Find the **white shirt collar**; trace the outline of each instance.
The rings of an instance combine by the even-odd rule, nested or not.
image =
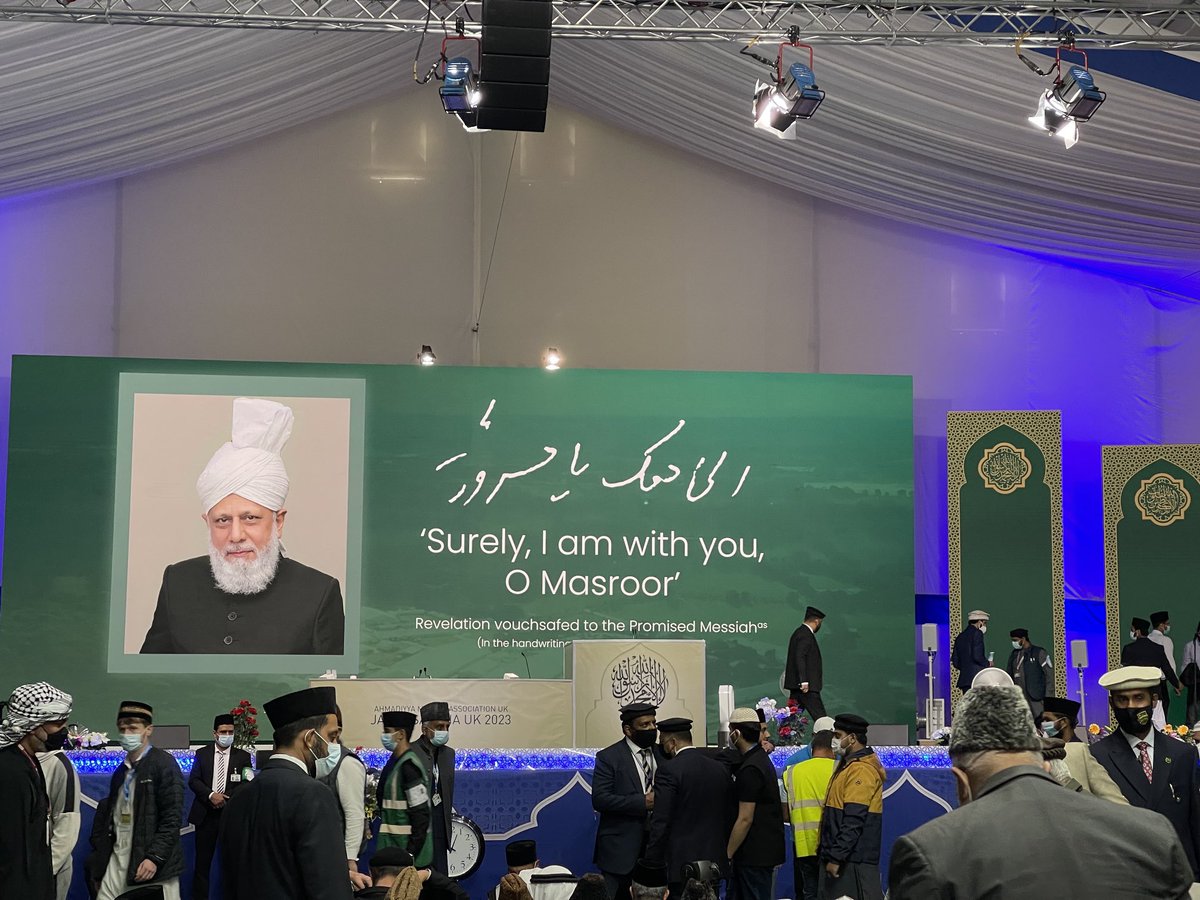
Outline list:
[[[289,755],[281,753],[275,753],[271,755],[270,759],[284,759],[294,764],[306,773],[310,775],[307,765],[299,759]]]
[[[811,632],[815,635],[815,631],[812,627],[808,622],[804,622],[803,624],[807,627],[809,627],[810,631]]]
[[[1152,760],[1155,746],[1155,728],[1152,726],[1147,735],[1143,738],[1139,738],[1122,731],[1122,734],[1128,742],[1135,755],[1140,757],[1140,752],[1137,748],[1137,744],[1144,741],[1148,744],[1148,751]]]

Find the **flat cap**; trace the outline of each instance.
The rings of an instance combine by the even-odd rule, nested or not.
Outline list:
[[[535,840],[518,840],[508,843],[505,847],[506,864],[510,867],[515,867],[532,865],[538,861],[537,847]]]
[[[131,700],[125,700],[120,703],[117,719],[138,719],[150,724],[152,723],[153,708],[148,704],[141,701]]]
[[[1150,624],[1146,619],[1134,617],[1131,622],[1131,627],[1145,634],[1150,630]]]
[[[1163,679],[1163,673],[1158,667],[1150,666],[1124,666],[1110,671],[1101,676],[1098,685],[1108,691],[1129,690],[1143,688],[1147,689],[1156,688]]]
[[[824,612],[817,608],[812,606],[808,606],[805,613],[804,620],[817,619],[823,620],[826,616]]]
[[[1161,611],[1157,612],[1151,613],[1150,618],[1151,625],[1156,627],[1160,624],[1167,622],[1170,618],[1169,612],[1165,611]]]
[[[1028,630],[1024,628],[1017,628],[1010,631],[1010,637],[1017,638],[1028,638],[1029,634]]]
[[[386,847],[378,850],[369,860],[369,867],[374,868],[383,868],[387,867],[406,868],[413,865],[413,856],[407,851],[398,847]]]

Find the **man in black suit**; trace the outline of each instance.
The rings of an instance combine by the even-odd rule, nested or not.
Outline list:
[[[1173,664],[1169,661],[1163,646],[1148,637],[1151,626],[1149,621],[1141,618],[1134,618],[1131,622],[1131,642],[1122,647],[1121,662],[1122,667],[1135,666],[1152,666],[1158,668],[1174,688],[1177,696],[1183,691],[1175,671]],[[1160,680],[1156,694],[1163,704],[1163,714],[1159,721],[1165,724],[1165,711],[1168,687]]]
[[[1110,705],[1119,728],[1090,747],[1092,754],[1101,764],[1132,806],[1157,811],[1170,821],[1184,848],[1196,881],[1200,881],[1200,801],[1197,774],[1197,750],[1193,744],[1181,742],[1152,728],[1152,714],[1161,680],[1161,668],[1154,666],[1125,666],[1107,673],[1099,679],[1100,686],[1110,691]]]
[[[264,399],[238,398],[233,403],[233,440],[219,447],[201,474],[196,485],[209,538],[208,554],[171,565],[165,569],[154,616],[140,651],[144,654],[267,654],[341,655],[344,648],[344,608],[339,584],[336,578],[283,556],[281,539],[287,514],[285,503],[290,483],[280,453],[291,433],[293,418],[290,408]]]
[[[1025,700],[1011,687],[985,686],[971,690],[956,712],[949,750],[960,806],[899,838],[893,846],[888,877],[890,900],[938,900],[987,897],[991,900],[1098,897],[1108,900],[1184,900],[1193,878],[1182,847],[1166,821],[1146,811],[1120,806],[1063,788],[1044,771],[1040,742]]]
[[[200,748],[196,752],[188,784],[194,798],[187,821],[195,827],[195,862],[192,894],[193,900],[208,900],[210,873],[220,827],[221,816],[226,803],[243,785],[243,773],[252,767],[251,755],[246,751],[232,746],[234,737],[234,717],[229,714],[215,716],[213,726],[214,743]]]
[[[447,851],[451,832],[454,784],[455,750],[448,743],[452,721],[448,702],[430,702],[421,707],[422,734],[412,745],[413,750],[419,754],[431,779],[430,804],[433,853],[432,869],[447,875]]]
[[[324,764],[337,731],[335,689],[326,685],[294,692],[265,703],[264,710],[274,728],[274,753],[260,768],[259,775],[232,798],[223,814],[220,842],[225,900],[350,900],[353,894],[345,857],[341,819],[332,792],[313,777],[330,767]]]
[[[821,651],[816,636],[826,615],[815,607],[809,606],[806,610],[803,623],[793,633],[789,642],[784,678],[784,687],[790,691],[790,696],[802,708],[807,710],[812,720],[825,716],[826,712],[821,696],[823,685],[823,675]]]
[[[972,610],[968,615],[968,626],[955,638],[951,658],[951,664],[959,673],[957,684],[958,689],[964,693],[970,690],[973,679],[981,671],[989,666],[984,639],[990,617],[988,613],[982,610]]]
[[[648,703],[634,703],[620,709],[623,738],[597,753],[592,781],[592,805],[599,816],[593,860],[603,874],[609,897],[627,896],[631,881],[631,874],[645,846],[650,814],[654,807],[655,798],[653,787],[655,772],[665,760],[655,744],[657,734],[655,717],[656,707]]]
[[[645,854],[646,860],[667,865],[669,896],[682,897],[685,881],[682,868],[688,863],[701,860],[724,863],[728,827],[727,817],[732,789],[732,781],[726,767],[719,762],[694,751],[691,719],[672,718],[657,722],[661,750],[665,759],[654,779],[654,807]]]

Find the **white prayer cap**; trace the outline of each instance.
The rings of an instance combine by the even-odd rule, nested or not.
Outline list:
[[[1157,687],[1163,678],[1162,672],[1158,667],[1150,666],[1124,666],[1110,671],[1101,676],[1099,680],[1099,686],[1108,691],[1127,690],[1142,688],[1151,689]]]
[[[757,725],[761,723],[757,713],[754,709],[746,707],[740,707],[733,710],[729,718],[729,724],[752,724]]]
[[[232,439],[217,450],[199,477],[196,485],[205,514],[227,496],[235,494],[273,511],[282,510],[288,493],[289,481],[280,453],[291,435],[294,417],[291,409],[273,401],[243,397],[234,400],[232,420]]]
[[[813,725],[813,733],[814,735],[822,731],[832,731],[834,728],[834,719],[828,716],[824,716],[816,719]]]
[[[990,615],[985,611],[977,609],[969,612],[967,616],[967,622],[978,621],[990,621]]]
[[[971,689],[987,686],[1010,687],[1014,686],[1014,681],[1005,670],[994,667],[989,667],[981,670],[972,680]]]

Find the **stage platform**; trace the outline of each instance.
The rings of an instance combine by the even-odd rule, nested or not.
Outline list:
[[[462,882],[472,898],[483,899],[505,871],[503,844],[516,839],[536,839],[543,864],[563,864],[577,874],[596,870],[591,861],[596,822],[590,795],[595,749],[515,751],[460,750],[458,756],[454,806],[458,812],[474,821],[484,833],[488,848],[480,870]],[[875,749],[888,772],[884,804],[884,872],[890,847],[896,837],[955,807],[956,802],[946,749],[933,747],[880,747]],[[76,869],[70,900],[88,900],[81,875],[96,802],[106,795],[111,774],[124,758],[123,752],[113,750],[70,754],[80,772],[84,800],[81,839],[75,855]],[[183,900],[191,896],[192,842],[190,825],[182,834],[188,866],[181,884]],[[776,897],[795,898],[790,864],[779,869]],[[381,768],[388,754],[382,750],[368,750],[359,754],[370,767]],[[173,751],[186,775],[191,770],[192,752]],[[776,750],[773,759],[778,769],[796,748]],[[185,787],[185,817],[192,795]]]

